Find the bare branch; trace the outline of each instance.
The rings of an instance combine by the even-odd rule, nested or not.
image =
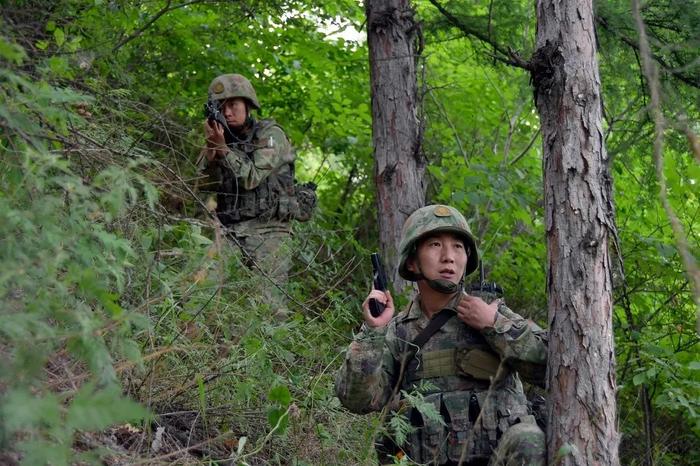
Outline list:
[[[696,88],[700,88],[700,79],[696,76],[690,76],[683,73],[666,62],[662,56],[652,53],[646,39],[648,56],[655,61],[668,73],[675,78],[688,85]],[[633,39],[626,36],[621,32],[612,28],[606,17],[596,16],[596,23],[601,26],[606,30],[630,47],[636,52],[640,52],[640,45]]]
[[[493,58],[503,63],[530,71],[530,62],[522,59],[516,51],[509,47],[505,47],[498,43],[490,37],[490,33],[486,34],[476,29],[471,28],[451,13],[442,5],[436,0],[430,0],[430,3],[434,5],[447,20],[451,24],[463,32],[465,36],[473,37],[491,46],[494,50]]]
[[[144,32],[162,16],[171,11],[193,4],[202,2],[202,0],[193,0],[180,4],[171,6],[172,0],[167,0],[166,6],[158,12],[147,21],[141,27],[137,29],[128,36],[122,39],[113,47],[112,52],[113,53],[117,52],[122,46],[139,36]]]

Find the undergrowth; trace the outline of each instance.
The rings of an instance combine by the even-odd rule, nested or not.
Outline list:
[[[269,278],[242,265],[240,252],[229,243],[195,191],[191,158],[197,149],[188,132],[159,114],[159,131],[139,132],[139,127],[153,128],[152,115],[126,91],[104,93],[104,82],[84,80],[80,91],[46,79],[38,71],[27,71],[27,58],[22,48],[4,39],[0,48],[3,60],[13,65],[2,71],[3,92],[1,149],[3,160],[0,203],[2,325],[0,355],[1,436],[3,461],[55,465],[83,462],[134,464],[211,464],[229,459],[239,464],[357,464],[369,455],[352,447],[366,440],[367,419],[347,415],[333,395],[333,374],[357,318],[358,297],[366,293],[368,265],[357,259],[367,256],[350,231],[329,230],[322,211],[312,223],[295,225],[293,268],[287,290],[291,315],[283,320],[273,318],[274,310],[260,299],[262,287],[270,286]]]

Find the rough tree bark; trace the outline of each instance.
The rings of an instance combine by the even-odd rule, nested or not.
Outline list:
[[[618,453],[619,437],[616,424],[616,387],[614,345],[612,326],[612,288],[608,238],[614,213],[611,196],[611,183],[602,127],[602,108],[592,5],[592,0],[537,0],[537,49],[531,62],[536,104],[540,115],[543,139],[545,214],[549,269],[547,278],[550,340],[549,345],[548,387],[549,391],[547,440],[549,464],[554,464],[558,454],[568,452],[559,464],[587,466],[619,464]]]
[[[380,236],[380,246],[384,259],[387,272],[395,290],[400,291],[407,285],[397,274],[398,256],[396,250],[399,244],[402,225],[407,217],[415,210],[424,205],[425,193],[424,171],[425,165],[421,149],[421,129],[417,114],[416,47],[415,41],[419,26],[414,20],[412,8],[408,0],[365,0],[370,65],[375,169],[374,174],[377,191],[378,221]]]

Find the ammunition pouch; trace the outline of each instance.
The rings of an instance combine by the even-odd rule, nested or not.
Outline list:
[[[458,463],[466,441],[466,464],[486,464],[504,433],[512,426],[519,423],[534,423],[534,417],[528,414],[525,397],[516,387],[517,382],[513,380],[507,386],[493,389],[490,395],[488,389],[465,390],[433,393],[424,396],[423,402],[432,405],[440,414],[446,425],[423,416],[417,408],[411,408],[407,414],[412,425],[417,429],[409,435],[406,446],[406,450],[415,462],[433,464]],[[470,413],[473,398],[476,412]]]
[[[494,448],[489,441],[488,436],[481,435],[477,432],[471,433],[476,427],[473,420],[469,419],[467,407],[471,394],[480,394],[485,392],[455,391],[457,392],[434,393],[424,397],[422,402],[432,405],[435,410],[440,413],[446,425],[425,417],[416,409],[412,407],[408,414],[411,424],[417,429],[409,435],[407,442],[407,449],[412,459],[418,463],[435,464],[457,463],[460,459],[465,442],[470,441],[466,448],[466,464],[486,464]]]
[[[275,217],[280,220],[285,221],[296,220],[304,222],[310,220],[316,207],[317,199],[315,191],[316,187],[314,183],[297,184],[291,174],[280,175],[274,178],[274,187],[270,191],[269,198],[275,199],[276,207]]]
[[[413,382],[423,379],[452,376],[461,376],[480,382],[474,387],[488,386],[488,382],[495,376],[501,360],[493,353],[479,348],[461,348],[459,349],[451,349],[428,351],[421,354],[421,361],[418,370],[408,376],[408,381]]]
[[[226,176],[222,185],[222,190],[217,195],[217,215],[222,223],[226,226],[255,218],[265,221],[275,219],[278,209],[280,194],[277,188],[278,183],[274,176],[269,177],[253,190],[237,189],[236,178]]]
[[[381,465],[390,465],[395,464],[394,456],[395,458],[402,450],[389,435],[383,435],[375,439],[374,444],[375,450],[377,454],[378,464]]]
[[[528,397],[528,404],[529,410],[538,426],[544,431],[546,432],[547,427],[546,400],[543,396],[538,394],[533,395]]]
[[[290,169],[285,172],[271,175],[264,180],[259,186],[252,190],[245,190],[237,186],[236,181],[232,173],[228,174],[221,185],[223,191],[217,194],[217,214],[223,225],[229,225],[251,219],[257,218],[263,221],[277,220],[287,222],[291,220],[308,221],[313,215],[317,202],[315,183],[296,184]]]
[[[294,219],[304,222],[310,220],[315,210],[317,203],[316,184],[312,182],[308,182],[303,184],[294,184],[295,192],[294,196],[296,201],[298,210]]]
[[[458,373],[466,375],[478,380],[489,380],[496,375],[500,362],[500,358],[493,353],[480,349],[456,349],[455,362]]]

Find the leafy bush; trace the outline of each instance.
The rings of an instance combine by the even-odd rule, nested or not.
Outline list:
[[[3,245],[0,251],[4,272],[0,277],[0,295],[3,301],[1,334],[3,338],[0,372],[2,427],[5,446],[15,442],[24,453],[24,464],[70,464],[73,460],[72,442],[76,431],[102,429],[117,422],[137,421],[148,416],[144,408],[122,395],[114,364],[116,358],[139,359],[138,346],[132,338],[135,330],[146,328],[149,324],[139,314],[123,308],[120,300],[134,256],[131,246],[119,234],[115,221],[144,197],[152,206],[155,201],[155,189],[130,168],[106,167],[87,180],[76,173],[60,141],[66,135],[69,122],[79,122],[81,117],[69,109],[70,105],[87,100],[86,96],[32,78],[7,68],[3,73],[3,132],[0,140],[3,169],[0,176],[0,235]],[[4,58],[19,61],[23,54],[17,46],[3,41]]]

